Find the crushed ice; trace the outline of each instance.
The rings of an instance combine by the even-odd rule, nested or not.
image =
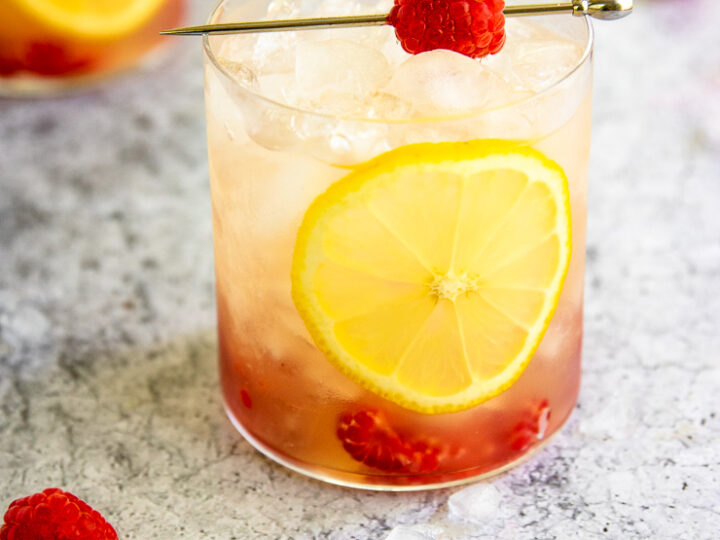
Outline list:
[[[245,87],[268,98],[275,104],[246,96],[241,104],[247,133],[255,142],[270,150],[294,149],[333,164],[352,164],[366,160],[380,152],[418,140],[429,141],[509,136],[531,138],[533,127],[548,119],[538,117],[538,108],[551,110],[558,122],[565,118],[558,109],[567,109],[569,115],[577,104],[558,91],[557,99],[540,107],[532,102],[526,107],[501,107],[505,104],[519,101],[562,76],[579,58],[582,52],[579,46],[530,22],[508,21],[508,41],[500,54],[478,61],[448,50],[436,50],[412,56],[404,52],[397,42],[391,26],[225,36],[219,43],[219,58],[226,71]],[[387,0],[273,0],[265,17],[279,18],[379,12],[387,11],[391,2]],[[394,120],[458,115],[470,111],[486,111],[482,116],[434,128],[432,133],[420,124],[411,129],[361,122],[347,123],[344,119]],[[296,111],[293,107],[335,117],[330,119]]]
[[[449,514],[450,518],[471,523],[484,524],[497,515],[502,499],[500,492],[493,484],[487,483],[479,483],[463,489],[450,496],[448,500]]]
[[[506,45],[500,53],[478,61],[450,51],[438,50],[413,56],[405,53],[397,42],[392,27],[384,27],[267,33],[250,36],[234,36],[223,41],[219,56],[244,64],[254,74],[262,93],[288,105],[340,116],[375,118],[402,118],[479,110],[514,101],[557,81],[577,62],[583,52],[580,46],[531,22],[508,20],[506,26],[508,34]],[[272,0],[266,18],[278,18],[383,12],[389,10],[390,0],[362,0],[351,2],[344,0]],[[245,71],[236,70],[243,84],[250,79]],[[387,107],[388,96],[395,98],[394,107]]]

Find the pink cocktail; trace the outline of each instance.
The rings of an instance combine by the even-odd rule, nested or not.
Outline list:
[[[522,460],[541,447],[567,420],[576,402],[580,380],[587,170],[591,119],[591,28],[583,18],[555,16],[507,21],[507,42],[499,54],[476,61],[447,50],[411,56],[398,47],[390,27],[205,38],[206,102],[214,230],[221,383],[228,414],[239,431],[260,451],[290,468],[329,482],[376,489],[416,489],[446,485],[498,472]],[[217,7],[210,22],[340,14],[328,3],[304,10],[294,4],[229,2]],[[407,255],[397,255],[403,248],[389,248],[379,227],[358,216],[368,208],[427,270],[429,278],[401,279]],[[445,238],[439,233],[453,210],[436,212],[457,183],[465,190],[457,202],[457,230]],[[401,304],[416,293],[399,293],[409,282],[427,290],[417,309]],[[512,178],[519,182],[515,202],[502,209]],[[404,167],[431,182],[398,179]],[[370,301],[377,316],[353,312]],[[458,313],[458,323],[444,328],[447,313]],[[501,232],[484,238],[480,222]],[[395,311],[378,308],[384,294]],[[399,361],[386,353],[397,344]],[[474,268],[495,266],[486,276]],[[486,221],[478,207],[488,201]],[[363,10],[382,13],[386,4]],[[427,315],[412,318],[431,302]],[[446,266],[439,254],[453,252]],[[552,170],[565,180],[550,180]],[[411,337],[402,334],[416,323]]]

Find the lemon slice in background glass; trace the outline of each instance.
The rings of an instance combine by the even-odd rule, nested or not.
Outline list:
[[[483,140],[464,143],[419,144],[402,147],[377,157],[332,185],[311,204],[299,229],[292,267],[292,294],[296,306],[314,340],[330,362],[362,386],[406,408],[428,414],[464,410],[502,393],[520,376],[537,347],[556,308],[572,250],[568,180],[559,166],[537,151],[510,142]]]
[[[2,0],[14,6],[21,13],[60,34],[90,39],[111,39],[131,33],[147,23],[158,10],[165,0]]]

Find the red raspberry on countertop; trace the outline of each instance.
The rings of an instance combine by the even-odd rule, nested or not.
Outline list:
[[[353,458],[369,467],[375,468],[386,472],[403,473],[424,473],[431,472],[437,468],[440,450],[436,447],[421,441],[408,441],[396,433],[382,414],[374,411],[362,411],[354,414],[348,413],[342,414],[339,420],[337,431],[337,435],[344,448]]]
[[[99,513],[74,495],[56,488],[48,488],[42,492],[15,500],[10,505],[4,516],[4,523],[0,529],[0,540],[118,540],[118,535]]]
[[[505,20],[503,12],[504,0],[396,0],[386,20],[395,27],[395,33],[403,48],[411,54],[437,49],[446,49],[455,51],[473,58],[477,58],[497,53],[505,43]]]

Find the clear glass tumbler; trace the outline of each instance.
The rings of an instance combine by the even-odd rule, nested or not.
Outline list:
[[[480,63],[509,71],[508,81],[523,77],[525,88],[498,94],[501,101],[470,112],[425,115],[403,109],[403,103],[383,94],[374,108],[351,114],[328,111],[326,94],[294,106],[280,101],[294,92],[293,75],[301,86],[328,76],[326,66],[306,62],[302,68],[319,72],[300,74],[301,50],[308,42],[334,48],[325,38],[354,40],[387,52],[393,45],[391,28],[314,32],[261,38],[235,35],[204,38],[205,88],[217,290],[220,380],[227,413],[237,429],[259,451],[291,469],[332,483],[370,489],[402,490],[446,486],[497,473],[530,456],[561,428],[575,405],[580,385],[587,174],[591,132],[592,30],[587,20],[563,15],[538,18],[529,26],[508,26],[508,44],[495,58]],[[503,386],[466,400],[454,384],[466,374],[447,375],[447,382],[438,382],[458,359],[427,336],[440,331],[426,320],[445,315],[422,316],[413,341],[402,336],[423,306],[362,316],[362,324],[345,324],[353,309],[378,295],[402,299],[403,280],[388,278],[405,271],[398,249],[388,248],[377,224],[360,215],[363,202],[394,215],[395,211],[425,216],[396,237],[403,241],[417,228],[411,242],[430,242],[436,253],[448,248],[443,239],[426,240],[442,227],[431,222],[446,215],[444,195],[453,181],[431,172],[447,155],[469,160],[496,152],[515,155],[521,160],[499,166],[498,194],[507,190],[514,173],[507,173],[529,155],[539,163],[553,162],[564,171],[571,216],[572,253],[564,280],[534,348],[523,349],[528,359]],[[512,340],[511,322],[485,318],[487,305],[476,320],[464,319],[465,350],[504,346]],[[450,309],[474,295],[475,278],[441,275],[436,267],[423,284],[434,305]],[[299,10],[278,14],[264,1],[225,0],[213,11],[210,22],[316,14]],[[551,83],[531,71],[534,55],[564,42],[579,52]],[[378,341],[395,344],[397,339],[406,345],[397,355],[436,359],[430,367],[416,366],[396,381],[384,370]],[[533,321],[534,304],[554,295],[551,285],[540,291],[520,287],[498,300]],[[393,176],[391,162],[431,176],[411,189]],[[551,258],[524,261],[518,268],[540,283],[544,268],[562,265]],[[509,249],[533,232],[530,221],[496,243],[497,250]],[[472,206],[477,220],[487,193],[467,188],[462,204]],[[322,249],[348,264],[316,263]],[[488,328],[485,344],[469,344],[471,333]],[[341,237],[327,232],[335,220],[352,231]],[[477,369],[502,370],[489,355]],[[360,82],[371,77],[360,64],[348,68],[361,70]],[[341,321],[323,326],[317,321],[320,316]],[[273,93],[264,90],[271,81],[280,80]],[[289,51],[268,45],[282,39]],[[568,60],[556,50],[557,62]],[[513,274],[512,263],[501,275]]]

